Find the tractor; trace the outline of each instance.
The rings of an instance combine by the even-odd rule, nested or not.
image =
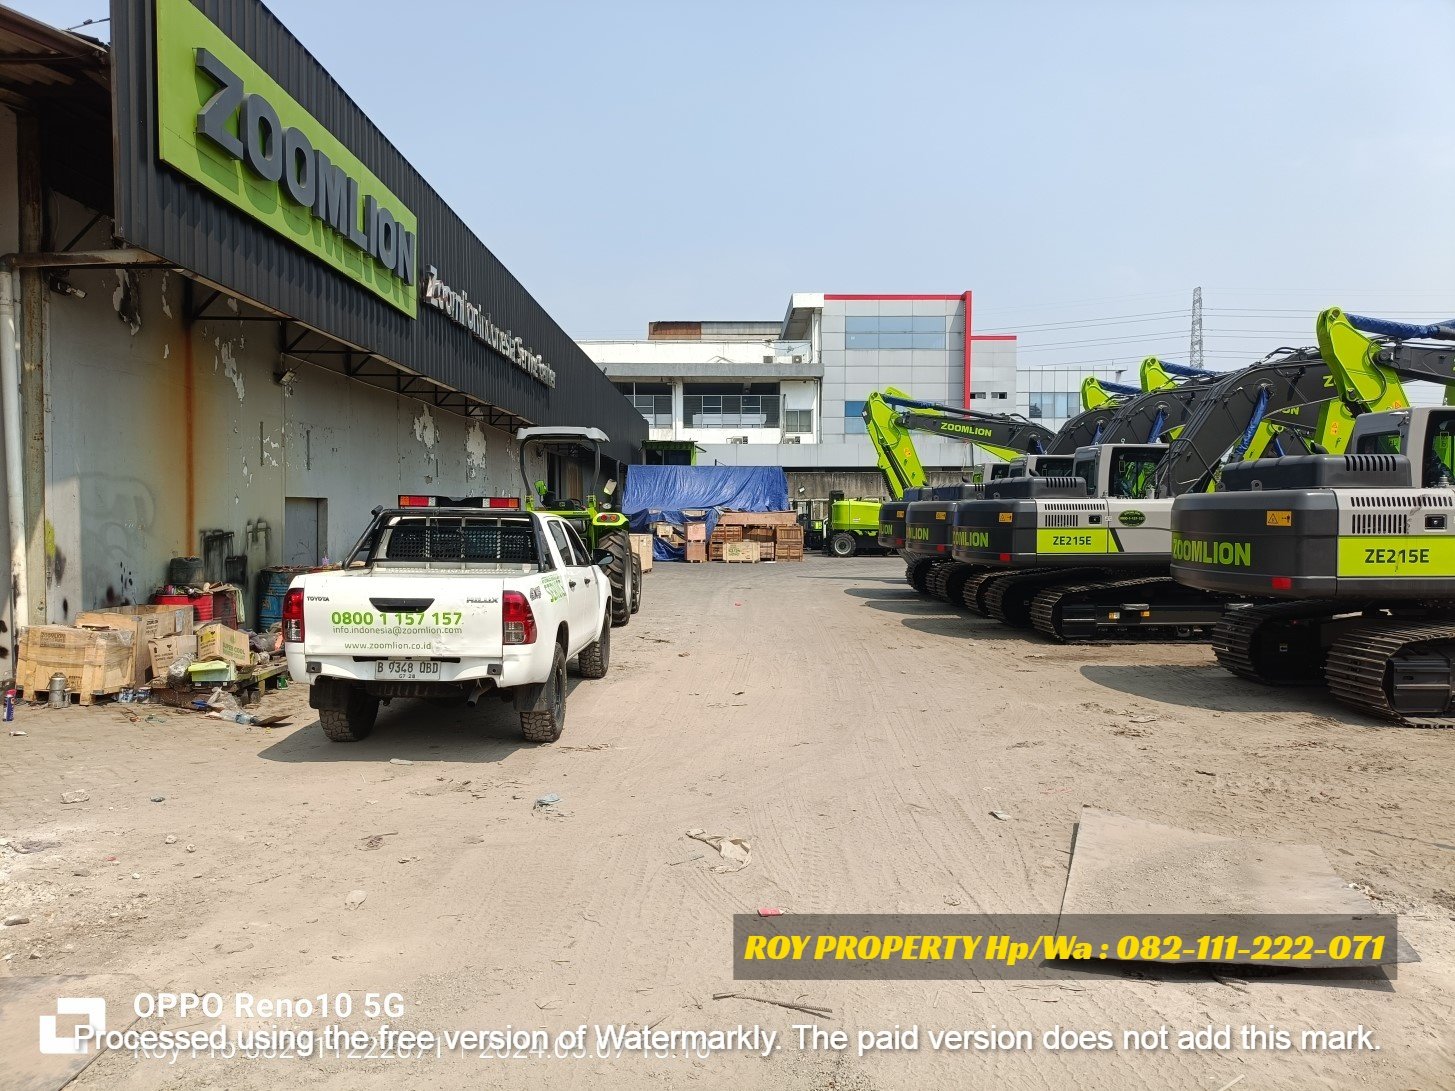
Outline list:
[[[611,590],[611,616],[613,626],[625,626],[640,607],[641,563],[632,551],[626,515],[610,509],[617,484],[615,480],[601,481],[601,446],[610,440],[606,434],[594,427],[522,427],[517,432],[520,467],[528,509],[557,515],[574,526],[589,550],[607,549],[612,555],[612,561],[605,566]],[[527,467],[528,454],[536,446],[557,454],[569,454],[578,449],[588,449],[595,457],[589,493],[581,500],[560,497],[550,491],[543,479],[532,482]]]

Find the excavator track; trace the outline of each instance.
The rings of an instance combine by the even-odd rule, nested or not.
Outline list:
[[[925,581],[931,566],[936,562],[925,559],[916,559],[908,562],[905,575],[906,581],[915,591],[921,594],[927,593]]]
[[[988,616],[988,611],[984,603],[983,590],[985,584],[995,576],[1004,574],[1004,570],[998,569],[990,569],[975,574],[969,577],[962,588],[962,602],[967,609],[981,616]]]
[[[1098,573],[1093,569],[1029,569],[999,573],[983,586],[982,593],[988,615],[1011,627],[1026,628],[1032,624],[1030,609],[1033,596],[1045,587],[1086,579]]]
[[[945,581],[945,589],[942,597],[952,606],[959,607],[965,603],[964,589],[969,580],[984,570],[982,566],[969,564],[963,562],[948,571]]]
[[[946,582],[953,566],[946,564],[938,564],[931,571],[926,581],[925,593],[931,597],[941,599],[946,598]]]
[[[1235,608],[1224,614],[1213,634],[1212,645],[1219,664],[1233,673],[1255,681],[1274,684],[1316,684],[1322,679],[1324,652],[1320,635],[1320,625],[1341,611],[1335,602],[1308,600]]]
[[[1347,629],[1330,648],[1324,673],[1334,698],[1368,713],[1416,728],[1455,728],[1455,624],[1397,624],[1398,618],[1388,618]]]
[[[1174,637],[1209,639],[1229,598],[1184,587],[1168,576],[1146,576],[1045,588],[1032,597],[1030,612],[1032,626],[1042,635],[1063,642],[1163,640]]]

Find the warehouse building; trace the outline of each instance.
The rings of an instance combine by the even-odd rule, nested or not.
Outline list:
[[[1014,335],[982,335],[973,333],[973,295],[969,293],[910,295],[793,294],[782,320],[750,321],[652,322],[645,340],[583,340],[580,345],[648,420],[651,440],[664,459],[693,457],[708,464],[781,466],[808,491],[838,487],[853,495],[876,495],[882,487],[861,414],[869,393],[894,386],[919,399],[998,412],[1014,412],[1017,380]],[[925,466],[956,474],[982,457],[966,444],[925,436],[916,442]]]
[[[278,20],[254,0],[115,0],[109,46],[0,8],[0,352],[7,509],[0,539],[11,565],[11,592],[0,605],[1,649],[9,657],[16,623],[65,622],[86,609],[147,600],[175,556],[201,556],[212,579],[253,578],[267,565],[314,562],[346,552],[376,504],[393,503],[400,492],[521,494],[513,429],[524,424],[596,425],[610,436],[609,470],[640,459],[647,423]],[[580,452],[561,450],[528,469],[558,493],[573,495],[583,486]]]

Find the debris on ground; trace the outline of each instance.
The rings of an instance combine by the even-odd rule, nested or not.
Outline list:
[[[988,813],[999,821],[1008,821],[1011,817],[1008,813],[997,810],[992,810]]]
[[[25,916],[13,915],[5,918],[3,923],[5,927],[14,927],[29,924],[31,919]]]
[[[751,847],[750,842],[744,838],[713,834],[707,834],[705,830],[698,828],[686,831],[686,836],[704,843],[718,850],[721,857],[726,861],[738,863],[740,867],[730,870],[740,870],[750,864]]]
[[[63,804],[73,804],[85,802],[89,800],[89,793],[83,790],[63,792],[59,800]]]
[[[822,1018],[832,1017],[833,1009],[831,1008],[753,996],[748,994],[728,993],[713,994],[713,1000],[719,1000],[733,998],[747,1000],[782,1007]]]
[[[350,892],[344,900],[345,908],[351,910],[356,910],[366,900],[367,892],[361,889],[357,889]]]
[[[400,758],[389,758],[389,763],[394,765],[409,766],[414,764],[413,760]]]
[[[760,907],[757,911],[758,916],[763,917],[775,917],[783,915],[784,910],[776,907]]]
[[[543,808],[553,806],[561,801],[561,797],[555,793],[551,793],[537,798],[534,804],[534,808]]]

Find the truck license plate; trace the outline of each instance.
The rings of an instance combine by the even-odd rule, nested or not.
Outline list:
[[[439,680],[441,663],[427,660],[382,660],[377,662],[377,674],[381,679],[406,681],[423,680],[430,681]]]

